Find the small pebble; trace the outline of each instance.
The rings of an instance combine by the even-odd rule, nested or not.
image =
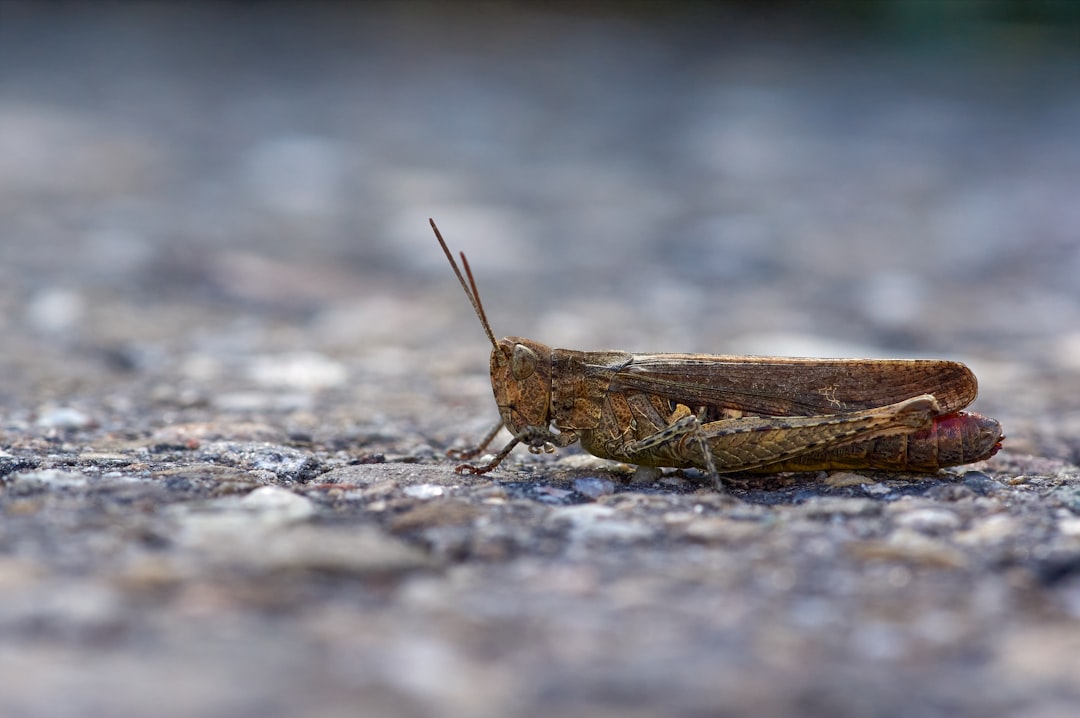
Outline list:
[[[289,490],[276,486],[263,486],[252,491],[240,499],[239,503],[244,509],[260,512],[271,512],[295,520],[304,520],[315,513],[315,507],[312,501]]]
[[[563,503],[575,493],[569,490],[556,488],[551,486],[537,486],[534,490],[537,499],[542,502],[547,503]]]
[[[637,466],[631,479],[630,483],[635,486],[646,485],[650,484],[658,480],[662,475],[662,469],[656,467],[642,466]]]
[[[573,487],[576,492],[594,499],[614,493],[615,489],[615,483],[609,480],[595,477],[586,477],[577,479],[573,483]]]
[[[446,491],[445,487],[435,484],[425,483],[422,484],[406,486],[403,490],[404,494],[412,498],[427,499],[438,497],[444,495]]]
[[[21,472],[16,472],[9,475],[6,480],[10,483],[20,485],[36,485],[47,486],[51,488],[74,488],[86,486],[88,480],[86,476],[78,472],[55,469],[45,469],[37,471]]]
[[[1004,484],[994,479],[985,473],[977,471],[968,471],[963,476],[963,485],[978,494],[984,496],[993,494],[998,492],[1005,488]]]
[[[882,483],[864,483],[862,486],[863,493],[870,497],[883,497],[893,492],[892,487]]]
[[[833,472],[824,480],[825,485],[836,488],[840,488],[854,486],[860,486],[869,482],[868,478],[863,475],[851,472]]]
[[[946,509],[930,508],[925,508],[899,514],[895,517],[896,525],[929,534],[940,534],[958,528],[960,524],[960,520],[955,513]]]
[[[94,424],[93,419],[86,413],[78,409],[70,407],[52,407],[42,411],[37,420],[36,425],[43,428],[70,429],[86,428]]]

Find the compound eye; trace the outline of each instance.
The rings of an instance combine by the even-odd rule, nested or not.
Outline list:
[[[520,380],[524,379],[532,375],[535,371],[538,358],[535,352],[525,345],[518,344],[515,345],[511,359],[511,373],[514,378]]]

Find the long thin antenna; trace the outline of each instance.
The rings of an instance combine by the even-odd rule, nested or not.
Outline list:
[[[483,327],[486,334],[494,348],[498,349],[498,343],[491,329],[481,302],[474,278],[464,253],[459,253],[468,279],[467,283],[465,277],[459,268],[433,219],[429,218],[429,222],[446,256]]]

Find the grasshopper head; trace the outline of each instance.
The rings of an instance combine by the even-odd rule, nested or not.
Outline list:
[[[551,373],[551,348],[543,344],[519,337],[506,337],[498,341],[491,354],[490,369],[494,395],[501,416],[508,430],[517,437],[526,427],[547,427],[550,421]]]
[[[550,422],[552,352],[551,347],[523,338],[509,336],[497,341],[485,314],[471,269],[464,254],[460,254],[464,271],[458,266],[433,220],[429,220],[435,235],[493,347],[490,363],[491,378],[496,402],[505,427],[516,437],[520,437],[527,428],[536,427],[547,430]]]

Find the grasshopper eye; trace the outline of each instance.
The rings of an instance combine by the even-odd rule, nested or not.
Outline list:
[[[532,375],[535,371],[538,358],[535,352],[525,345],[520,344],[516,344],[511,359],[511,373],[514,378],[520,380],[524,379]]]

